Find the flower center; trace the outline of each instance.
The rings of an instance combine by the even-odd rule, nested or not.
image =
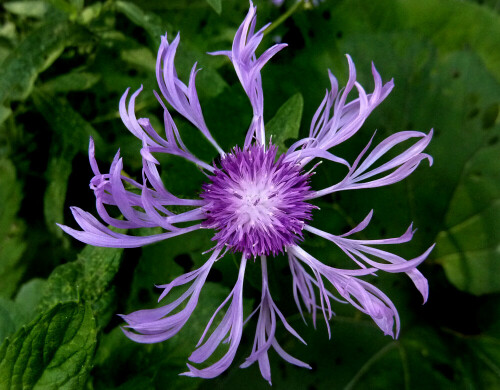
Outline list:
[[[208,202],[204,208],[207,218],[203,223],[203,227],[214,228],[217,232],[213,238],[219,248],[226,246],[236,252],[242,252],[249,256],[276,254],[284,251],[285,247],[296,244],[302,237],[302,230],[305,220],[311,220],[311,211],[315,206],[304,202],[310,190],[309,175],[302,172],[298,166],[284,161],[284,155],[280,156],[276,162],[277,147],[273,145],[266,151],[263,146],[253,145],[244,150],[235,148],[220,161],[221,168],[216,168],[210,182],[204,185],[201,197]]]

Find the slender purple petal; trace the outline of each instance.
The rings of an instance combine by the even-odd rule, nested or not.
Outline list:
[[[278,315],[286,329],[293,335],[305,344],[304,341],[288,323],[272,299],[270,293],[268,285],[267,266],[267,261],[265,256],[261,256],[262,280],[262,289],[261,302],[259,305],[259,315],[253,349],[250,355],[240,367],[244,368],[248,367],[256,361],[258,361],[260,370],[263,378],[271,384],[271,374],[268,355],[268,350],[272,345],[281,356],[286,356],[286,360],[294,364],[305,367],[309,367],[308,365],[288,355],[278,344],[275,338],[276,324],[276,315]]]
[[[413,131],[408,131],[397,133],[387,138],[381,143],[359,164],[363,155],[365,154],[371,142],[367,146],[358,157],[343,180],[336,184],[321,190],[312,193],[311,198],[317,198],[333,192],[347,190],[378,187],[392,184],[403,180],[413,172],[423,160],[427,159],[432,166],[432,157],[422,152],[431,140],[433,132],[431,130],[429,134]],[[416,143],[391,160],[372,170],[367,170],[391,149],[400,143],[416,137],[422,138]],[[377,175],[385,174],[386,172],[390,172],[385,176],[369,181],[363,181]]]
[[[299,247],[295,246],[288,249],[291,254],[302,261],[309,266],[312,270],[328,280],[341,296],[359,310],[369,315],[385,334],[395,337],[399,334],[400,324],[399,316],[395,307],[391,300],[380,290],[368,283],[358,278],[352,273],[326,266]]]
[[[189,81],[187,86],[178,78],[174,63],[176,53],[180,40],[179,33],[173,41],[169,43],[166,35],[162,37],[157,59],[156,68],[156,75],[158,84],[161,92],[166,101],[180,114],[197,127],[200,131],[222,156],[225,154],[212,136],[206,125],[195,88],[196,64],[193,67]]]
[[[242,294],[243,288],[243,282],[246,264],[246,259],[244,255],[241,261],[239,275],[236,283],[230,295],[232,298],[231,303],[223,319],[219,325],[204,344],[197,348],[190,357],[189,360],[196,363],[202,363],[212,355],[216,348],[229,333],[229,349],[225,355],[215,363],[203,369],[198,369],[187,363],[189,370],[181,375],[206,378],[213,378],[219,375],[229,367],[233,360],[241,338],[243,323],[243,298]],[[207,327],[210,327],[211,321]]]
[[[214,55],[226,55],[231,61],[242,86],[250,101],[253,111],[253,118],[245,140],[245,148],[249,146],[255,136],[257,144],[265,145],[265,136],[263,116],[263,92],[260,71],[265,64],[278,52],[288,45],[284,44],[277,44],[268,49],[258,58],[256,56],[256,50],[263,37],[263,32],[267,26],[255,33],[256,15],[257,8],[250,1],[250,9],[236,33],[231,51],[220,51],[208,53]]]
[[[128,323],[127,328],[132,330],[122,329],[129,338],[137,342],[144,343],[154,343],[166,340],[178,333],[188,320],[196,307],[200,293],[210,270],[214,263],[218,258],[220,251],[215,251],[202,267],[185,275],[179,277],[169,284],[161,286],[165,290],[160,297],[160,300],[166,296],[171,290],[174,287],[186,284],[194,280],[194,282],[186,292],[173,302],[157,309],[141,310],[121,317]],[[174,314],[170,313],[179,307],[189,296],[189,299],[186,305],[181,310]]]

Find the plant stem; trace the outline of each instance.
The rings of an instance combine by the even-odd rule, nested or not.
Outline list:
[[[284,22],[296,11],[305,4],[303,0],[299,0],[291,7],[284,13],[279,17],[264,31],[264,35],[268,35],[268,34],[279,26]]]

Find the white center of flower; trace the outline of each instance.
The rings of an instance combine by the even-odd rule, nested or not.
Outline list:
[[[260,180],[255,182],[248,182],[237,185],[232,189],[234,197],[236,198],[234,202],[235,210],[239,217],[238,219],[240,224],[248,224],[252,225],[259,224],[266,226],[272,225],[272,217],[276,202],[274,190],[275,186],[266,180]]]

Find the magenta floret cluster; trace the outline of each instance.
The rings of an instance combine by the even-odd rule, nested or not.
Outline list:
[[[306,220],[312,219],[311,211],[315,206],[305,202],[310,192],[309,177],[312,173],[301,172],[301,166],[284,160],[284,153],[276,160],[277,147],[271,144],[267,150],[262,145],[252,145],[244,150],[236,147],[220,160],[221,169],[215,169],[214,176],[209,176],[210,182],[203,185],[200,197],[208,203],[204,207],[207,217],[202,226],[217,231],[212,239],[216,242],[218,250],[226,247],[235,252],[240,252],[247,256],[253,256],[283,253],[285,248],[296,244],[303,236],[302,231]]]

